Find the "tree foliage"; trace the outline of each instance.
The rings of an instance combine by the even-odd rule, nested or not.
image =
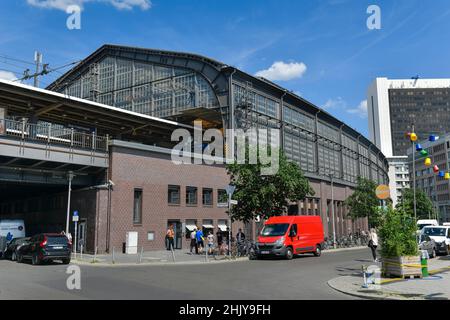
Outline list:
[[[368,216],[369,226],[376,227],[379,223],[381,213],[379,209],[380,201],[376,196],[376,192],[377,184],[373,181],[369,179],[361,177],[358,177],[357,182],[357,186],[352,195],[347,198],[345,202],[348,208],[348,215],[352,220],[356,220],[358,218],[364,218]]]
[[[427,219],[434,216],[434,209],[433,204],[431,200],[422,189],[416,189],[416,210],[418,219]],[[414,198],[413,189],[403,189],[402,196],[402,200],[396,205],[396,209],[404,211],[411,216],[414,216]]]
[[[277,149],[279,156],[279,168],[275,175],[261,175],[261,169],[264,165],[259,162],[256,164],[227,164],[227,170],[232,183],[236,188],[233,199],[238,200],[238,204],[233,206],[231,214],[233,220],[237,220],[247,222],[252,220],[259,216],[264,219],[286,212],[289,202],[294,202],[303,199],[308,195],[314,195],[314,192],[297,163],[292,162],[287,159],[283,152]]]
[[[418,254],[418,248],[416,236],[416,231],[417,229],[415,221],[411,215],[401,210],[396,210],[389,206],[382,218],[379,232],[381,243],[381,253],[384,258],[390,258],[402,256],[412,256]]]

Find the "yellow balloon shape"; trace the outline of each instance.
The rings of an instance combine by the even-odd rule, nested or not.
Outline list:
[[[415,140],[416,142],[418,138],[416,134],[415,133],[411,133],[410,137],[411,141],[415,142]]]
[[[425,164],[426,166],[430,166],[431,164],[431,158],[426,158],[425,160]]]
[[[450,180],[450,173],[448,172],[445,173],[445,178],[446,180]]]

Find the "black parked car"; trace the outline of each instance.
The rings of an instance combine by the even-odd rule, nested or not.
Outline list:
[[[44,261],[49,262],[55,260],[61,260],[65,264],[69,264],[71,259],[71,252],[72,244],[65,235],[47,233],[45,234],[39,234],[34,236],[25,244],[17,250],[17,261],[20,263],[27,259],[31,261],[33,265],[37,265]]]
[[[14,238],[7,246],[3,254],[3,258],[6,259],[10,259],[13,261],[17,260],[17,250],[23,245],[27,243],[30,239],[29,237],[23,237],[19,238]]]

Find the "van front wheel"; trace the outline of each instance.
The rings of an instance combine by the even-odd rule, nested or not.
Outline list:
[[[321,256],[321,249],[319,245],[317,245],[315,250],[314,252],[314,256],[318,257]]]
[[[293,253],[292,248],[288,247],[287,246],[286,253],[286,259],[288,260],[292,260],[293,258]]]

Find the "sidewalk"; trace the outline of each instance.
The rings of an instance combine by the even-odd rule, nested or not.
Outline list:
[[[354,274],[350,276],[341,276],[328,281],[328,285],[338,291],[350,295],[362,298],[371,299],[406,300],[450,300],[450,256],[445,257],[438,257],[428,261],[428,268],[430,276],[422,279],[383,279],[379,289],[372,288],[367,289],[362,287],[364,282],[362,272]],[[381,263],[377,264],[381,267]]]
[[[158,251],[150,251],[137,254],[132,254],[114,253],[114,259],[112,254],[100,254],[94,257],[92,254],[82,254],[82,258],[79,252],[76,255],[72,254],[72,263],[79,264],[88,264],[94,266],[115,266],[148,265],[185,264],[221,263],[226,262],[242,261],[243,259],[247,259],[246,257],[235,259],[228,259],[225,257],[221,257],[217,260],[212,256],[205,257],[207,256],[204,254],[190,254],[189,251],[181,250],[167,251],[169,250],[162,250]]]

